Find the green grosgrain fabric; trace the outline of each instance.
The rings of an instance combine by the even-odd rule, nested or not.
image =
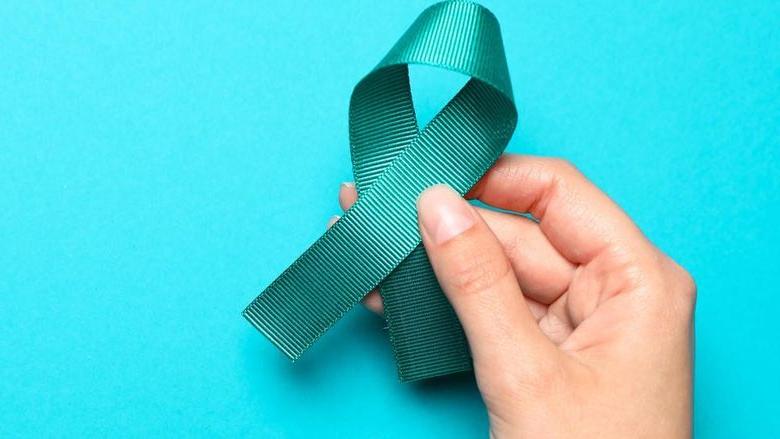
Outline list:
[[[359,199],[349,210],[246,308],[243,315],[293,361],[299,358],[305,350],[371,290],[379,287],[383,299],[388,327],[401,381],[413,381],[471,369],[471,361],[463,330],[437,282],[420,239],[415,200],[424,189],[436,184],[446,184],[464,195],[503,152],[514,130],[517,116],[497,18],[481,5],[457,1],[435,4],[422,13],[373,71],[361,80],[352,92],[349,115],[351,154]],[[409,87],[408,64],[422,64],[465,74],[472,77],[421,132],[418,127]]]

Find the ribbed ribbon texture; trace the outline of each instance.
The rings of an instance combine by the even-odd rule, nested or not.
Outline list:
[[[380,288],[391,340],[401,381],[413,381],[471,369],[471,359],[463,330],[435,278],[423,247],[417,224],[416,199],[423,190],[435,184],[446,184],[464,195],[499,157],[513,133],[517,118],[498,20],[486,9],[474,3],[455,1],[435,4],[421,14],[374,70],[360,81],[352,92],[349,114],[351,154],[358,195],[358,201],[244,310],[244,316],[292,360],[298,359],[307,348],[373,289]],[[408,64],[428,65],[469,75],[469,81],[421,132],[418,127],[409,87]]]

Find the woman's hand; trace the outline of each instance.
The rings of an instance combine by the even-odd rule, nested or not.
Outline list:
[[[468,195],[496,208],[531,214],[539,222],[517,215],[475,208],[446,186],[435,186],[425,191],[418,200],[418,215],[423,242],[439,282],[462,323],[471,348],[478,385],[487,406],[492,437],[637,437],[670,438],[690,436],[692,400],[692,327],[696,286],[688,273],[649,242],[625,213],[571,165],[561,160],[505,154]],[[347,209],[357,198],[353,187],[344,185],[339,196],[342,207]],[[381,298],[374,292],[364,301],[368,307],[381,313]]]

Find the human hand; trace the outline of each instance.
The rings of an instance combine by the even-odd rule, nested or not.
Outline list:
[[[538,222],[521,216],[473,207],[447,186],[435,186],[422,193],[417,204],[422,239],[439,282],[462,323],[472,351],[477,382],[487,408],[492,437],[687,437],[691,435],[693,314],[695,303],[695,284],[688,273],[649,242],[625,213],[572,166],[560,160],[505,154],[468,194],[486,204],[509,211],[530,213]],[[353,187],[343,185],[339,196],[342,207],[348,208],[357,197]],[[381,298],[373,291],[364,301],[368,308],[381,313]]]

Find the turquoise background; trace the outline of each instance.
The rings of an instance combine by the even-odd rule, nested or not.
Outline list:
[[[253,436],[275,438],[322,437],[483,437],[487,424],[480,398],[469,376],[414,385],[399,384],[381,319],[356,308],[293,367],[239,315],[245,305],[321,234],[328,216],[337,213],[338,182],[351,179],[346,110],[352,86],[373,67],[428,2],[398,2],[8,1],[0,3],[0,436]],[[698,281],[695,426],[699,437],[768,437],[780,431],[780,349],[777,336],[780,188],[780,1],[487,2],[501,22],[521,120],[510,151],[569,158],[627,209],[653,241],[689,269]],[[429,119],[460,79],[413,71],[421,116]]]

